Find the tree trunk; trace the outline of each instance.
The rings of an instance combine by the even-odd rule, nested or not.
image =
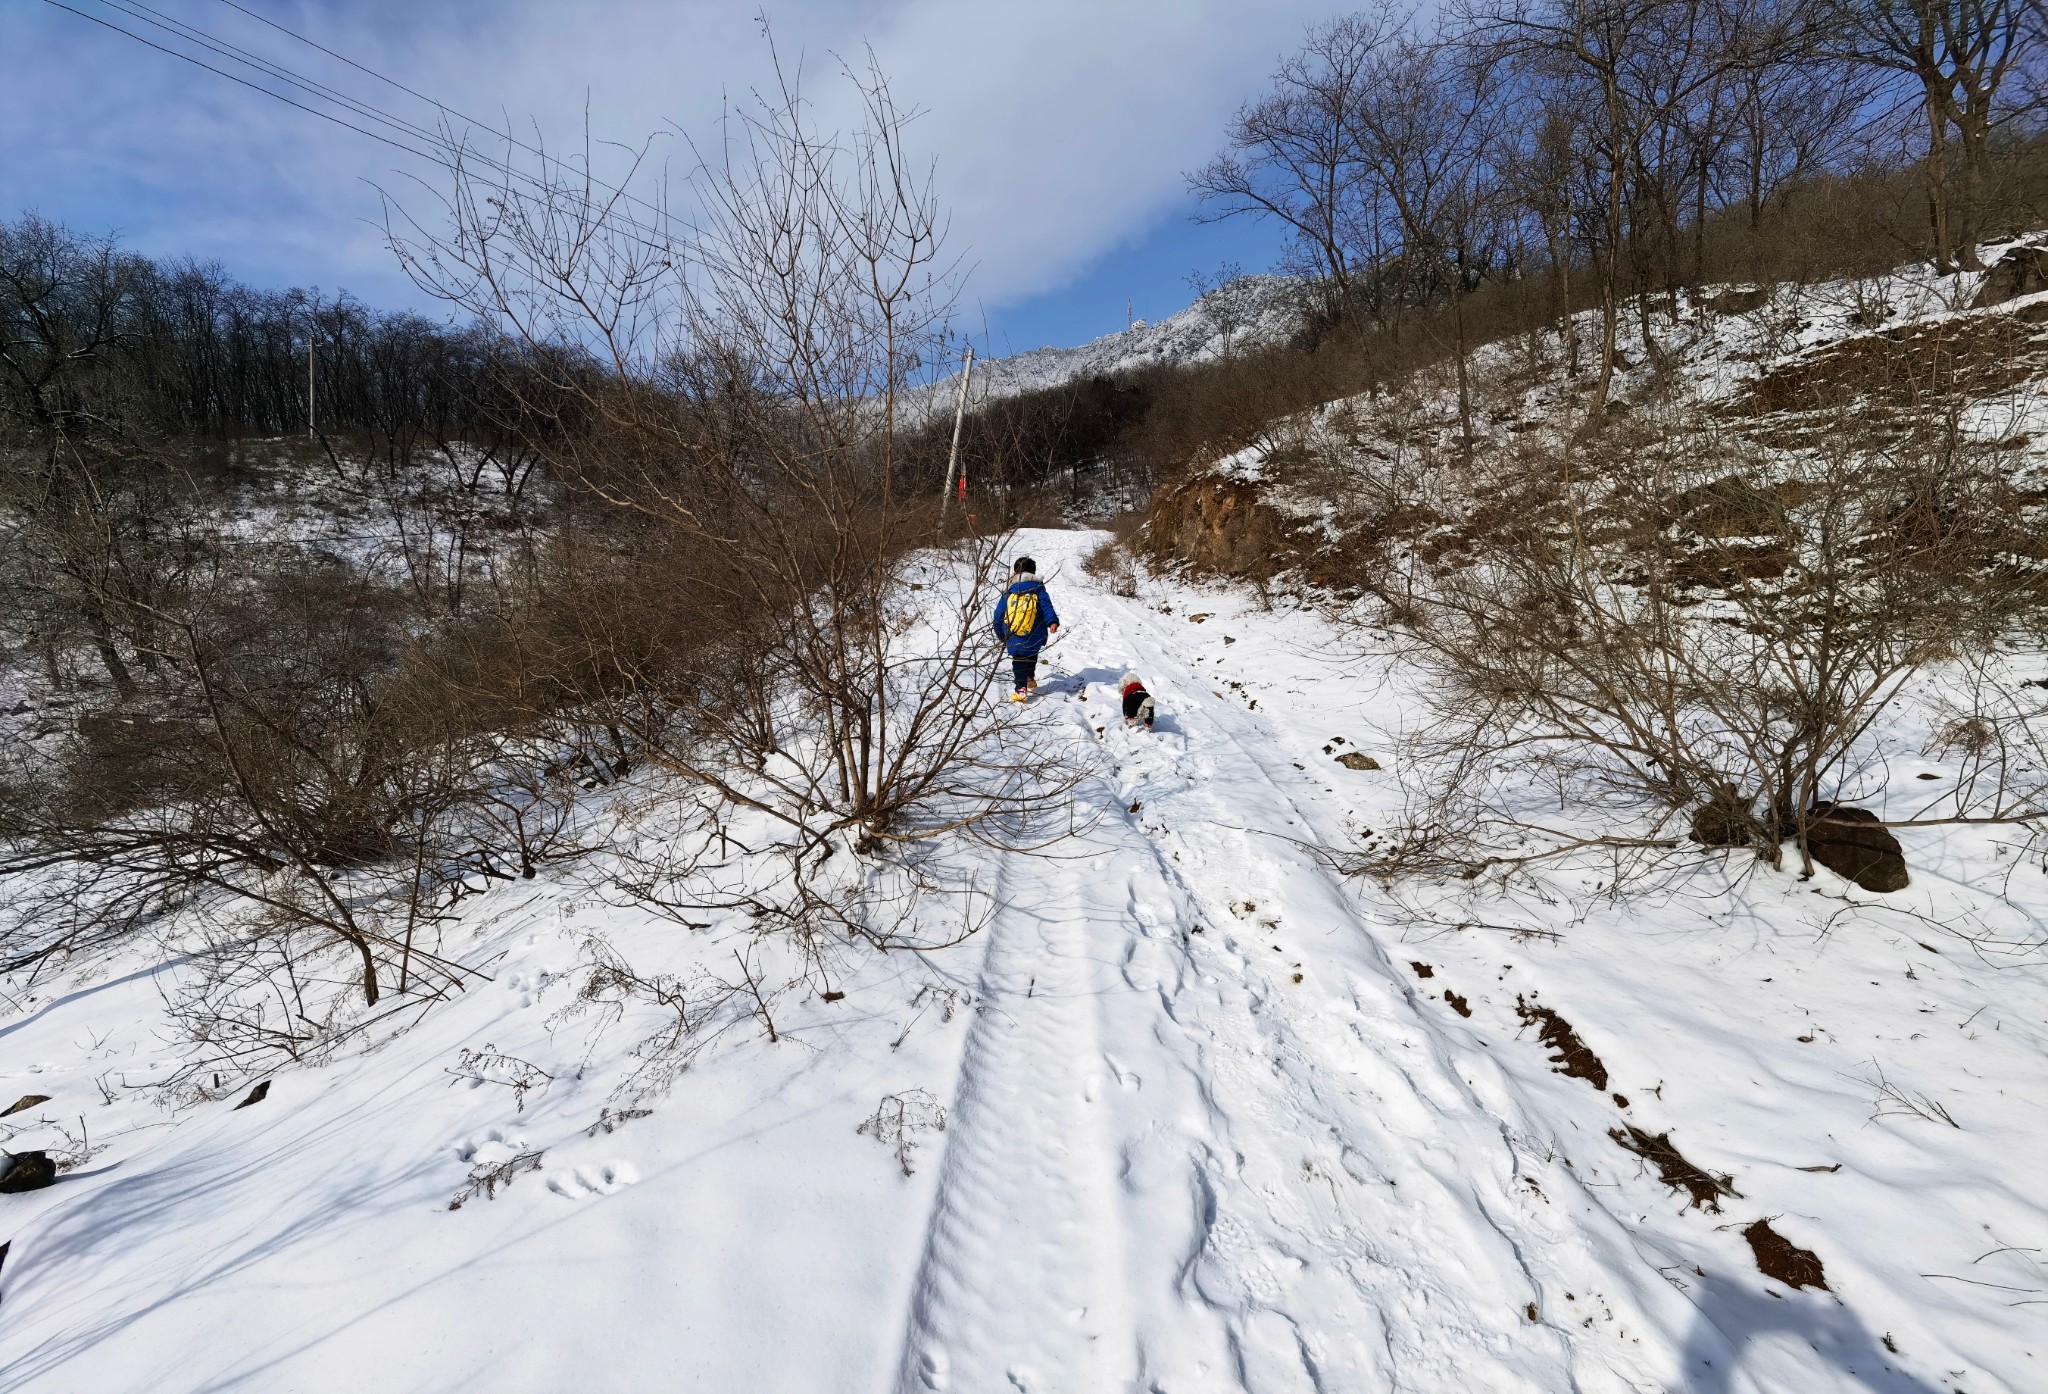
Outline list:
[[[1451,289],[1454,324],[1456,336],[1457,378],[1463,452],[1469,459],[1474,447],[1474,438],[1468,365],[1467,332],[1464,308],[1464,278],[1461,271]]]
[[[1962,269],[1976,271],[1984,270],[1977,247],[1983,236],[1984,167],[1988,156],[1988,117],[1976,112],[1967,112],[1956,121],[1962,164],[1962,188],[1954,203],[1952,226],[1957,260]]]
[[[352,937],[350,941],[359,953],[362,967],[362,986],[366,1006],[376,1006],[380,995],[375,961],[370,943],[366,938]]]
[[[1622,223],[1622,176],[1617,158],[1610,170],[1608,243],[1602,290],[1603,334],[1599,380],[1591,412],[1593,420],[1604,420],[1617,357],[1619,328],[1618,287],[1621,246],[1620,231]]]
[[[94,603],[88,619],[95,649],[120,699],[129,702],[136,696],[137,689],[131,674],[116,649],[105,617]]]
[[[1947,171],[1948,162],[1946,120],[1934,91],[1930,89],[1927,95],[1926,110],[1929,123],[1929,150],[1927,162],[1928,190],[1934,263],[1938,271],[1947,274],[1956,270],[1952,248],[1950,192]]]

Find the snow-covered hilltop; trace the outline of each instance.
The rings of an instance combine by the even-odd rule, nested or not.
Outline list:
[[[1206,292],[1185,309],[1151,324],[1141,320],[1128,329],[1073,347],[1044,347],[975,364],[976,393],[999,397],[1046,389],[1072,380],[1117,374],[1154,366],[1201,363],[1283,340],[1303,327],[1310,287],[1298,278],[1275,275],[1242,275]],[[957,384],[957,374],[946,383]]]

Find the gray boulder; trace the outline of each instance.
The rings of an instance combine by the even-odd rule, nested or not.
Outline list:
[[[1985,280],[1972,305],[1978,308],[1998,304],[2011,299],[2048,290],[2048,247],[2023,246],[2011,249],[1987,271]]]

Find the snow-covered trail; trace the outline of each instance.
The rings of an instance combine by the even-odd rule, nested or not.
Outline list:
[[[1431,1024],[1350,896],[1302,845],[1338,838],[1313,778],[1284,753],[1288,743],[1246,699],[1203,682],[1185,618],[1079,586],[1058,534],[1032,537],[1067,622],[1026,719],[1064,724],[1077,742],[1101,743],[1110,770],[1080,791],[1099,817],[1054,859],[1013,858],[987,942],[980,1015],[970,1035],[904,1348],[900,1390],[1544,1390],[1657,1387],[1628,1351],[1636,1314],[1612,1297],[1592,1330],[1575,1321],[1601,1309],[1585,1232],[1557,1212],[1577,1182],[1523,1145],[1508,1094],[1481,1048],[1459,1049]],[[1162,700],[1155,733],[1123,731],[1113,683],[1134,665]],[[1569,1329],[1546,1320],[1551,1288],[1569,1277],[1587,1302]]]
[[[650,1017],[610,1023],[573,1008],[594,937],[646,971],[688,974],[758,941],[745,915],[685,931],[573,865],[478,894],[449,933],[478,978],[415,1023],[276,1073],[263,1103],[238,1109],[245,1082],[168,1111],[156,1086],[181,1060],[158,994],[170,971],[146,947],[46,982],[1,982],[0,1146],[91,1150],[56,1186],[0,1200],[0,1394],[142,1389],[310,1394],[696,1390],[759,1393],[1467,1394],[1978,1394],[2037,1390],[2048,1271],[2038,1064],[2048,1043],[2048,963],[1975,957],[1934,922],[1979,916],[2012,937],[2048,914],[2048,867],[2020,864],[1995,831],[1916,842],[1913,892],[1880,905],[1851,901],[1838,884],[1753,874],[1736,895],[1708,863],[1688,896],[1599,897],[1595,868],[1459,904],[1344,881],[1315,857],[1399,816],[1398,774],[1338,764],[1355,749],[1397,764],[1391,738],[1418,710],[1411,684],[1306,607],[1155,575],[1135,600],[1107,594],[1078,565],[1102,533],[1026,535],[1067,621],[1034,705],[1001,713],[1088,757],[1079,833],[1039,854],[966,854],[997,907],[984,933],[934,954],[851,954],[832,994],[793,989],[776,1001],[777,1039],[743,1022],[658,1097],[625,1097]],[[1733,1185],[1721,1208],[1691,1206],[1613,1138],[1619,1125],[1642,1128]],[[1826,1260],[1828,1288],[1793,1290],[1758,1273],[1744,1228],[1763,1217]],[[914,1137],[914,1176],[861,1126],[913,1090],[947,1104],[947,1130]],[[1563,1077],[1520,1010],[1526,995],[1567,1017],[1613,1078]],[[1955,1124],[1871,1116],[1871,1069],[1953,1109]],[[1131,666],[1148,679],[1163,713],[1153,734],[1122,730],[1114,683]],[[479,1048],[534,1067],[547,1084],[519,1095],[463,1064]],[[525,1152],[539,1169],[454,1209],[478,1173]],[[1901,765],[1901,781],[1956,774],[1933,757]]]
[[[951,1117],[947,1155],[914,1297],[913,1336],[906,1347],[903,1385],[912,1389],[1040,1387],[1043,1376],[1057,1379],[1053,1386],[1099,1387],[1108,1380],[1120,1333],[1114,1305],[1123,1277],[1100,1241],[1111,1220],[1111,1174],[1098,1165],[1107,1142],[1100,1113],[1099,974],[1091,955],[1091,925],[1108,908],[1095,893],[1109,878],[1100,856],[1068,857],[1041,869],[1024,892],[1007,877],[997,893],[1009,903],[988,943]],[[983,1281],[992,1260],[1002,1277]]]

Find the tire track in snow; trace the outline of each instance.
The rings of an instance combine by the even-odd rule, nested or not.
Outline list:
[[[1108,1179],[1097,1166],[1102,1150],[1091,1105],[1102,1087],[1094,1068],[1099,964],[1089,953],[1090,885],[1106,880],[1097,857],[1041,863],[1052,871],[1030,903],[1010,903],[1014,882],[1006,871],[998,892],[1003,904],[989,930],[977,1003],[953,1103],[939,1185],[915,1288],[897,1387],[904,1394],[932,1391],[1058,1391],[1114,1387],[1130,1341],[1116,1320],[1122,1277],[1105,1245]]]
[[[1137,659],[1183,732],[1104,742],[1125,755],[1115,779],[1083,791],[1111,811],[1068,859],[1004,858],[1003,882],[1035,903],[1007,905],[989,932],[981,1012],[971,1030],[901,1363],[900,1394],[931,1390],[1317,1391],[1654,1389],[1631,1358],[1579,1348],[1575,1334],[1524,1314],[1566,1275],[1577,1285],[1601,1268],[1561,1209],[1526,1186],[1544,1153],[1520,1138],[1519,1111],[1493,1062],[1458,1048],[1422,1011],[1350,893],[1299,848],[1242,830],[1248,825],[1315,838],[1315,820],[1273,762],[1287,763],[1262,717],[1205,695],[1181,628],[1138,604],[1093,593],[1071,606],[1059,658]],[[1117,713],[1058,699],[1032,720],[1116,723]],[[1232,916],[1235,892],[1250,892],[1285,932]],[[1131,798],[1145,801],[1144,828],[1121,814]],[[1546,1192],[1577,1185],[1543,1169]],[[1303,960],[1311,985],[1290,977]]]

